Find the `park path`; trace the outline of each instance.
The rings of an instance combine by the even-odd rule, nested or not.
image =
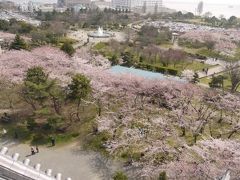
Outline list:
[[[63,179],[70,177],[74,180],[95,180],[110,179],[112,173],[117,169],[115,165],[111,165],[108,161],[103,159],[99,154],[93,153],[89,153],[82,151],[80,146],[76,142],[65,146],[55,147],[39,147],[40,152],[30,157],[30,146],[25,144],[17,144],[11,142],[9,143],[0,144],[0,148],[3,145],[9,148],[9,155],[16,153],[16,152],[20,154],[20,159],[21,161],[27,158],[31,159],[31,165],[34,165],[40,162],[41,166],[41,170],[44,171],[47,169],[53,169],[53,176],[58,173],[62,173]]]
[[[225,67],[219,65],[215,67],[213,67],[209,69],[208,70],[207,72],[201,71],[198,72],[199,78],[202,78],[214,75],[222,72],[226,70]]]
[[[199,78],[202,78],[212,76],[219,73],[226,71],[226,67],[230,64],[228,62],[221,60],[214,60],[213,58],[209,58],[204,62],[205,64],[214,65],[214,67],[210,68],[209,68],[207,72],[201,71],[198,72]]]
[[[214,75],[217,74],[227,71],[226,68],[227,66],[231,65],[236,68],[239,68],[240,64],[240,61],[234,62],[236,63],[231,64],[228,62],[221,60],[214,61],[212,58],[210,58],[204,62],[206,63],[204,64],[215,65],[214,67],[210,68],[209,68],[207,72],[201,71],[198,72],[199,78],[209,77]]]

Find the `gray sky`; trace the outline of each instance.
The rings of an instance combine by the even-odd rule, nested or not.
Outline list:
[[[240,5],[240,0],[227,0],[229,1],[225,0],[204,0],[202,1],[206,3],[221,4],[228,4],[226,5],[236,4]],[[163,2],[173,2],[171,1],[178,2],[190,2],[197,3],[201,1],[202,0],[163,0]],[[112,1],[110,0],[104,0],[107,1]]]
[[[203,2],[208,3],[219,4],[223,4],[232,5],[236,4],[240,5],[240,0],[227,0],[229,1],[225,0],[203,0]],[[188,2],[197,3],[201,1],[199,0],[163,0],[163,2]],[[34,1],[51,2],[55,2],[58,0],[31,0]],[[20,2],[25,1],[29,1],[27,0],[12,0],[10,1]],[[105,0],[108,1],[112,1],[110,0]]]
[[[235,4],[239,4],[240,6],[240,0],[228,0],[230,1],[222,0],[204,0],[202,1],[206,3],[221,4],[229,4],[227,5]],[[194,3],[195,1],[196,3],[201,1],[200,0],[162,0],[164,1],[168,1],[183,2],[192,2]]]

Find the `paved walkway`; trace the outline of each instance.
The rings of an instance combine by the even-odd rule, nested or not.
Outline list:
[[[219,65],[217,66],[216,66],[212,68],[208,69],[207,73],[203,71],[198,72],[199,78],[202,78],[214,75],[222,72],[226,70],[225,67]]]
[[[210,58],[204,62],[207,64],[213,65],[217,65],[211,68],[209,68],[207,72],[201,71],[198,72],[199,78],[209,77],[219,73],[227,71],[226,68],[230,63],[227,62],[222,60],[218,60],[216,61],[211,58]],[[233,64],[231,64],[234,67],[237,68],[240,66],[240,61],[238,61]]]
[[[23,144],[17,144],[12,143],[8,144],[4,144],[9,148],[9,155],[10,155],[16,152],[20,154],[20,160],[23,160],[27,158],[31,159],[31,165],[34,165],[40,162],[41,166],[41,170],[45,171],[47,169],[53,169],[53,175],[58,173],[62,173],[63,179],[70,176],[74,180],[93,180],[110,179],[111,173],[115,171],[114,166],[108,165],[110,164],[97,154],[93,153],[90,154],[83,151],[81,151],[80,147],[75,143],[66,146],[60,147],[39,147],[40,153],[30,156],[30,146]]]

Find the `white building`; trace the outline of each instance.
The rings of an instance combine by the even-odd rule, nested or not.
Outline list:
[[[64,7],[65,5],[65,0],[58,0],[57,2],[57,6],[60,7]]]
[[[124,9],[122,10],[126,9],[131,10],[135,8],[142,8],[143,6],[150,7],[156,7],[154,6],[162,7],[162,0],[112,0],[112,8],[117,9]]]
[[[153,7],[157,5],[158,7],[162,7],[162,0],[131,0],[131,7],[133,8],[138,7],[142,7],[146,4],[147,7]]]
[[[43,12],[53,12],[55,8],[53,4],[44,4],[40,6],[39,5],[39,10]]]
[[[112,6],[114,9],[129,10],[131,9],[131,1],[133,0],[112,0]]]
[[[40,4],[36,2],[30,1],[27,3],[20,4],[19,9],[21,12],[32,12],[40,10],[39,9]]]

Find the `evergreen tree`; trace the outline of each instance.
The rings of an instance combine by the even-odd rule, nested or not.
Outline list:
[[[129,52],[128,51],[123,53],[122,52],[123,65],[130,67],[131,66],[134,64],[133,55]]]
[[[115,173],[113,177],[113,180],[128,180],[128,178],[123,172],[119,171]]]
[[[109,60],[111,61],[111,65],[115,65],[119,64],[119,62],[118,57],[114,54]]]
[[[193,79],[190,81],[195,84],[199,82],[199,77],[198,73],[195,72],[193,76]]]
[[[70,56],[71,56],[75,53],[75,49],[73,47],[70,42],[67,41],[66,43],[65,41],[61,48],[61,50],[68,54]]]
[[[221,75],[217,76],[213,76],[212,80],[209,84],[210,87],[213,88],[222,88],[223,86],[224,77]]]
[[[81,74],[76,74],[76,75],[72,77],[72,81],[71,82],[68,86],[68,91],[67,93],[68,99],[72,101],[77,103],[77,113],[76,113],[78,120],[80,120],[79,113],[81,103],[83,99],[88,98],[86,97],[90,94],[91,90],[90,80],[88,78]]]
[[[11,43],[10,48],[11,49],[19,50],[23,49],[27,50],[25,49],[28,49],[28,47],[27,43],[23,40],[25,39],[23,39],[17,34],[15,37],[14,41]]]
[[[158,180],[167,180],[167,176],[165,171],[164,171],[160,173],[159,176]]]
[[[32,106],[33,110],[35,110],[39,107],[43,107],[45,102],[49,99],[50,95],[50,93],[52,90],[56,85],[55,81],[51,80],[48,79],[48,75],[44,72],[42,67],[35,67],[28,69],[26,76],[24,80],[24,85],[22,89],[22,96],[25,101],[26,102]]]

